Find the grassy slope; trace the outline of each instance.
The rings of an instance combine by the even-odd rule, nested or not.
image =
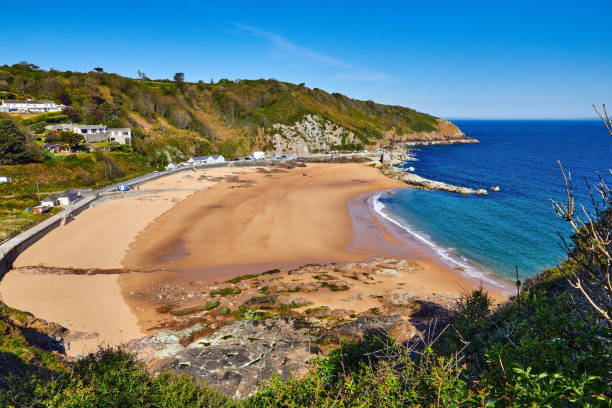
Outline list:
[[[400,134],[435,131],[438,127],[437,118],[403,107],[378,104],[371,101],[358,101],[342,95],[273,80],[244,80],[236,82],[225,80],[212,84],[202,82],[178,84],[172,81],[136,80],[112,74],[98,73],[47,72],[16,65],[12,66],[0,66],[0,91],[4,91],[4,97],[48,99],[58,102],[69,102],[85,123],[104,123],[110,126],[133,126],[136,130],[136,147],[152,161],[160,158],[159,152],[168,152],[174,159],[196,154],[219,152],[234,155],[249,153],[253,146],[264,147],[257,136],[259,128],[270,130],[273,123],[292,125],[308,113],[315,114],[332,121],[353,132],[366,145],[379,143],[387,131],[394,129]]]

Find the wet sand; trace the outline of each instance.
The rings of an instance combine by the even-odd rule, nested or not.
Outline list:
[[[247,265],[274,265],[279,266],[329,261],[346,262],[364,259],[375,255],[377,249],[361,248],[348,248],[354,239],[352,216],[347,210],[347,203],[351,198],[366,192],[403,186],[401,182],[384,177],[374,168],[352,163],[348,164],[313,164],[281,173],[253,173],[242,176],[243,183],[218,183],[209,190],[199,192],[175,206],[138,235],[123,260],[123,266],[131,270],[168,270],[179,271],[184,279],[214,279],[232,277],[231,266],[238,266],[242,273],[248,273]]]

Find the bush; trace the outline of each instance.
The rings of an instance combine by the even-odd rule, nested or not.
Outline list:
[[[230,407],[236,406],[231,400],[214,391],[183,376],[177,377],[168,373],[155,377],[150,376],[133,355],[119,349],[103,348],[74,364],[71,371],[66,375],[58,374],[48,381],[36,378],[0,392],[0,406],[10,407],[15,406],[88,407]]]

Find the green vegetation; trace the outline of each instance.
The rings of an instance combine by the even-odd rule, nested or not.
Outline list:
[[[207,302],[204,308],[204,309],[208,311],[213,309],[219,306],[219,301],[215,300],[214,300]]]
[[[194,155],[217,153],[230,157],[249,153],[254,148],[263,149],[273,147],[264,134],[270,134],[274,123],[292,125],[308,114],[314,114],[325,120],[329,120],[354,133],[360,142],[352,146],[343,142],[339,148],[349,150],[379,142],[387,132],[394,129],[399,134],[437,130],[437,118],[402,107],[377,104],[371,101],[358,101],[337,93],[331,94],[319,89],[314,89],[270,79],[232,81],[225,79],[212,83],[162,80],[133,79],[94,70],[88,73],[49,71],[40,70],[31,64],[0,65],[0,88],[3,98],[21,98],[48,99],[69,106],[65,111],[26,116],[21,123],[36,133],[43,134],[45,125],[69,120],[75,123],[102,124],[112,127],[132,127],[134,131],[133,146],[135,151],[145,157],[149,166],[164,165],[170,159],[179,161]]]
[[[271,275],[276,274],[281,272],[280,269],[271,269],[273,270],[268,270],[263,272],[259,274],[247,274],[236,277],[225,282],[235,284],[245,280],[253,279],[264,275]]]
[[[227,288],[223,288],[215,289],[211,291],[211,296],[219,295],[221,296],[236,295],[241,293],[241,290],[237,288],[233,288],[229,287]]]
[[[159,377],[150,376],[132,356],[119,350],[102,350],[76,363],[65,364],[52,354],[39,355],[22,339],[16,340],[5,334],[1,335],[1,352],[12,358],[40,361],[46,369],[30,368],[27,378],[4,376],[4,391],[0,392],[1,406],[23,406],[38,401],[39,406],[123,406],[298,407],[403,407],[407,406],[492,407],[608,407],[612,402],[612,394],[609,387],[610,328],[597,323],[596,317],[587,310],[578,310],[562,277],[552,270],[529,283],[520,298],[495,310],[485,292],[477,291],[465,295],[459,302],[451,324],[434,343],[414,344],[408,349],[395,345],[392,340],[375,336],[358,343],[345,343],[317,362],[305,377],[296,377],[286,381],[276,378],[254,395],[239,401],[228,400],[203,385],[195,384],[187,379],[164,374]],[[269,313],[254,313],[242,308],[233,312],[236,318],[261,319],[270,317]]]
[[[46,214],[36,214],[26,208],[31,208],[39,204],[38,196],[34,194],[21,194],[5,198],[0,200],[0,241],[15,235],[32,224],[33,225],[58,212],[60,208],[54,208]]]
[[[32,139],[31,135],[14,121],[10,119],[2,119],[0,116],[0,165],[7,165],[27,163],[41,160],[41,155]]]

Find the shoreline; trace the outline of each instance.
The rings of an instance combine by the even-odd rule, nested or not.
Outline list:
[[[16,262],[16,267],[52,266],[57,268],[100,269],[99,265],[125,272],[118,275],[34,275],[16,271],[10,272],[11,286],[2,281],[0,287],[10,305],[78,331],[90,331],[95,327],[83,325],[83,321],[96,322],[107,330],[79,350],[95,348],[96,342],[114,344],[128,339],[110,333],[117,315],[126,315],[122,330],[131,336],[150,334],[163,328],[174,319],[157,312],[155,308],[165,301],[163,291],[190,285],[195,280],[207,282],[198,299],[206,299],[216,280],[224,281],[236,276],[280,267],[287,270],[311,263],[339,264],[364,263],[383,257],[417,261],[420,266],[401,287],[391,283],[397,278],[377,277],[378,289],[367,289],[372,296],[400,289],[422,294],[433,292],[458,294],[477,285],[441,262],[430,249],[406,239],[380,220],[373,221],[372,209],[358,208],[351,204],[382,191],[404,187],[402,182],[385,177],[374,168],[360,164],[310,164],[306,167],[279,171],[223,169],[211,174],[211,170],[191,175],[182,175],[145,184],[142,189],[161,183],[174,188],[174,192],[152,191],[148,196],[141,191],[134,197],[106,202],[87,210],[73,222],[51,233],[26,251]],[[337,294],[328,290],[318,295],[306,295],[318,304],[338,308]],[[98,285],[105,285],[117,295],[112,302],[123,308],[108,311],[106,300],[98,292]],[[79,293],[79,301],[75,303],[58,295],[69,280],[73,291]],[[46,297],[30,298],[23,295],[41,283],[45,282]],[[181,189],[181,197],[171,196],[179,193],[173,182],[196,183],[193,190]],[[90,232],[104,230],[110,243],[97,242]],[[98,249],[85,257],[76,256],[80,248],[86,248],[96,244]],[[142,208],[143,200],[149,207],[148,215],[140,218],[132,212]],[[79,302],[90,304],[90,308],[79,317]],[[121,224],[120,214],[140,221]],[[351,305],[357,310],[373,303],[363,301]],[[493,292],[496,302],[507,298],[501,291]],[[247,299],[236,297],[229,306],[234,308]],[[67,249],[60,253],[55,246],[58,240]],[[107,222],[114,217],[118,219],[111,228]],[[137,319],[136,333],[131,315]],[[93,278],[99,278],[101,283],[92,284]],[[68,354],[78,354],[75,346]],[[184,305],[192,298],[183,296]],[[64,317],[72,312],[70,322]],[[74,244],[66,246],[66,239]]]
[[[506,297],[513,296],[515,288],[511,281],[490,271],[488,271],[457,254],[452,253],[447,249],[428,239],[422,235],[414,231],[408,226],[403,224],[384,211],[385,205],[379,201],[381,196],[395,190],[393,189],[374,192],[368,197],[369,204],[372,210],[389,223],[389,227],[398,229],[401,234],[405,234],[422,245],[428,250],[444,265],[451,268],[456,274],[463,277],[492,291],[501,291]]]

